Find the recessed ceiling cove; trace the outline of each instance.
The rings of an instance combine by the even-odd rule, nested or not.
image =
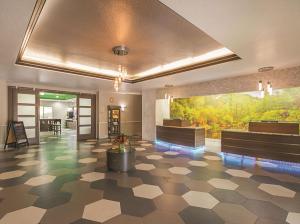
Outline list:
[[[133,83],[226,62],[239,59],[238,56],[166,6],[157,0],[55,0],[38,0],[36,4],[23,41],[17,60],[17,64],[36,67],[112,80],[120,75],[119,66],[126,68],[125,82]],[[116,46],[121,50],[116,53]],[[127,51],[122,52],[122,48]]]

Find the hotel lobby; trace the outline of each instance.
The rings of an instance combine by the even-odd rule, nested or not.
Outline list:
[[[300,224],[300,44],[300,2],[296,0],[213,1],[197,0],[63,0],[0,0],[0,7],[0,184],[0,224],[68,224],[97,224],[196,224],[201,223],[224,224]]]

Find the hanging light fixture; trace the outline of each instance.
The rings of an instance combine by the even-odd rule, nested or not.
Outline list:
[[[117,92],[119,90],[120,86],[122,83],[127,77],[127,70],[124,66],[120,65],[118,67],[118,73],[119,71],[118,77],[115,78],[114,83],[114,88]],[[118,56],[124,56],[128,54],[129,53],[129,49],[125,46],[123,45],[119,45],[121,46],[116,46],[112,48],[113,53]]]
[[[168,100],[169,103],[172,103],[174,101],[174,97],[170,94],[168,93],[168,89],[169,89],[173,87],[173,85],[165,85],[166,91],[164,97],[164,98]]]
[[[265,98],[263,97],[267,94],[266,93],[271,96],[273,93],[273,89],[272,85],[270,81],[267,82],[266,91],[265,90],[264,86],[263,88],[263,83],[264,82],[260,81],[258,83],[258,89],[260,92],[260,97],[263,98]]]

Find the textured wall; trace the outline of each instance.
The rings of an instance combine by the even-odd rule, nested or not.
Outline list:
[[[252,91],[256,91],[258,87],[258,83],[261,79],[266,85],[267,81],[271,81],[274,89],[286,88],[293,87],[300,87],[300,66],[295,67],[277,70],[261,73],[257,73],[246,75],[223,79],[216,80],[194,84],[182,86],[174,87],[172,89],[168,89],[168,93],[172,95],[176,98],[181,98],[193,96],[209,95],[226,93],[241,92]],[[155,124],[156,119],[155,116],[155,103],[156,99],[164,99],[165,89],[159,89],[157,90],[149,90],[143,92],[143,137],[149,140],[154,140],[156,131]],[[153,95],[155,91],[155,97]]]
[[[7,84],[5,81],[0,80],[0,118],[0,147],[4,146],[5,142],[7,126],[7,119],[8,113],[7,115],[8,107],[8,101],[7,103],[8,98],[7,93],[8,93]]]
[[[155,116],[156,110],[155,108],[156,104],[156,90],[144,90],[142,93],[142,137],[147,140],[154,141],[156,137],[156,120]]]
[[[122,94],[111,92],[99,91],[98,95],[99,111],[99,119],[98,123],[99,130],[98,134],[99,138],[107,138],[108,133],[107,128],[107,105],[114,105],[119,106],[122,104],[126,105],[125,111],[121,112],[121,132],[125,134],[131,135],[135,134],[142,135],[142,96],[134,94]],[[112,99],[112,102],[109,100]]]
[[[208,95],[237,92],[256,91],[258,87],[258,83],[261,79],[266,85],[267,81],[271,81],[274,89],[278,89],[283,88],[300,86],[300,66],[295,67],[291,68],[276,70],[262,73],[257,73],[230,78],[211,81],[190,85],[175,87],[169,90],[168,90],[174,97],[179,98],[194,96]],[[157,92],[157,98],[160,99],[164,97],[165,90],[160,88]]]

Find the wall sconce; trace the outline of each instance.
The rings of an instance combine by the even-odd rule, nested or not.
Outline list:
[[[120,107],[121,107],[121,111],[124,112],[125,110],[126,107],[127,109],[127,106],[123,104],[121,104]]]

